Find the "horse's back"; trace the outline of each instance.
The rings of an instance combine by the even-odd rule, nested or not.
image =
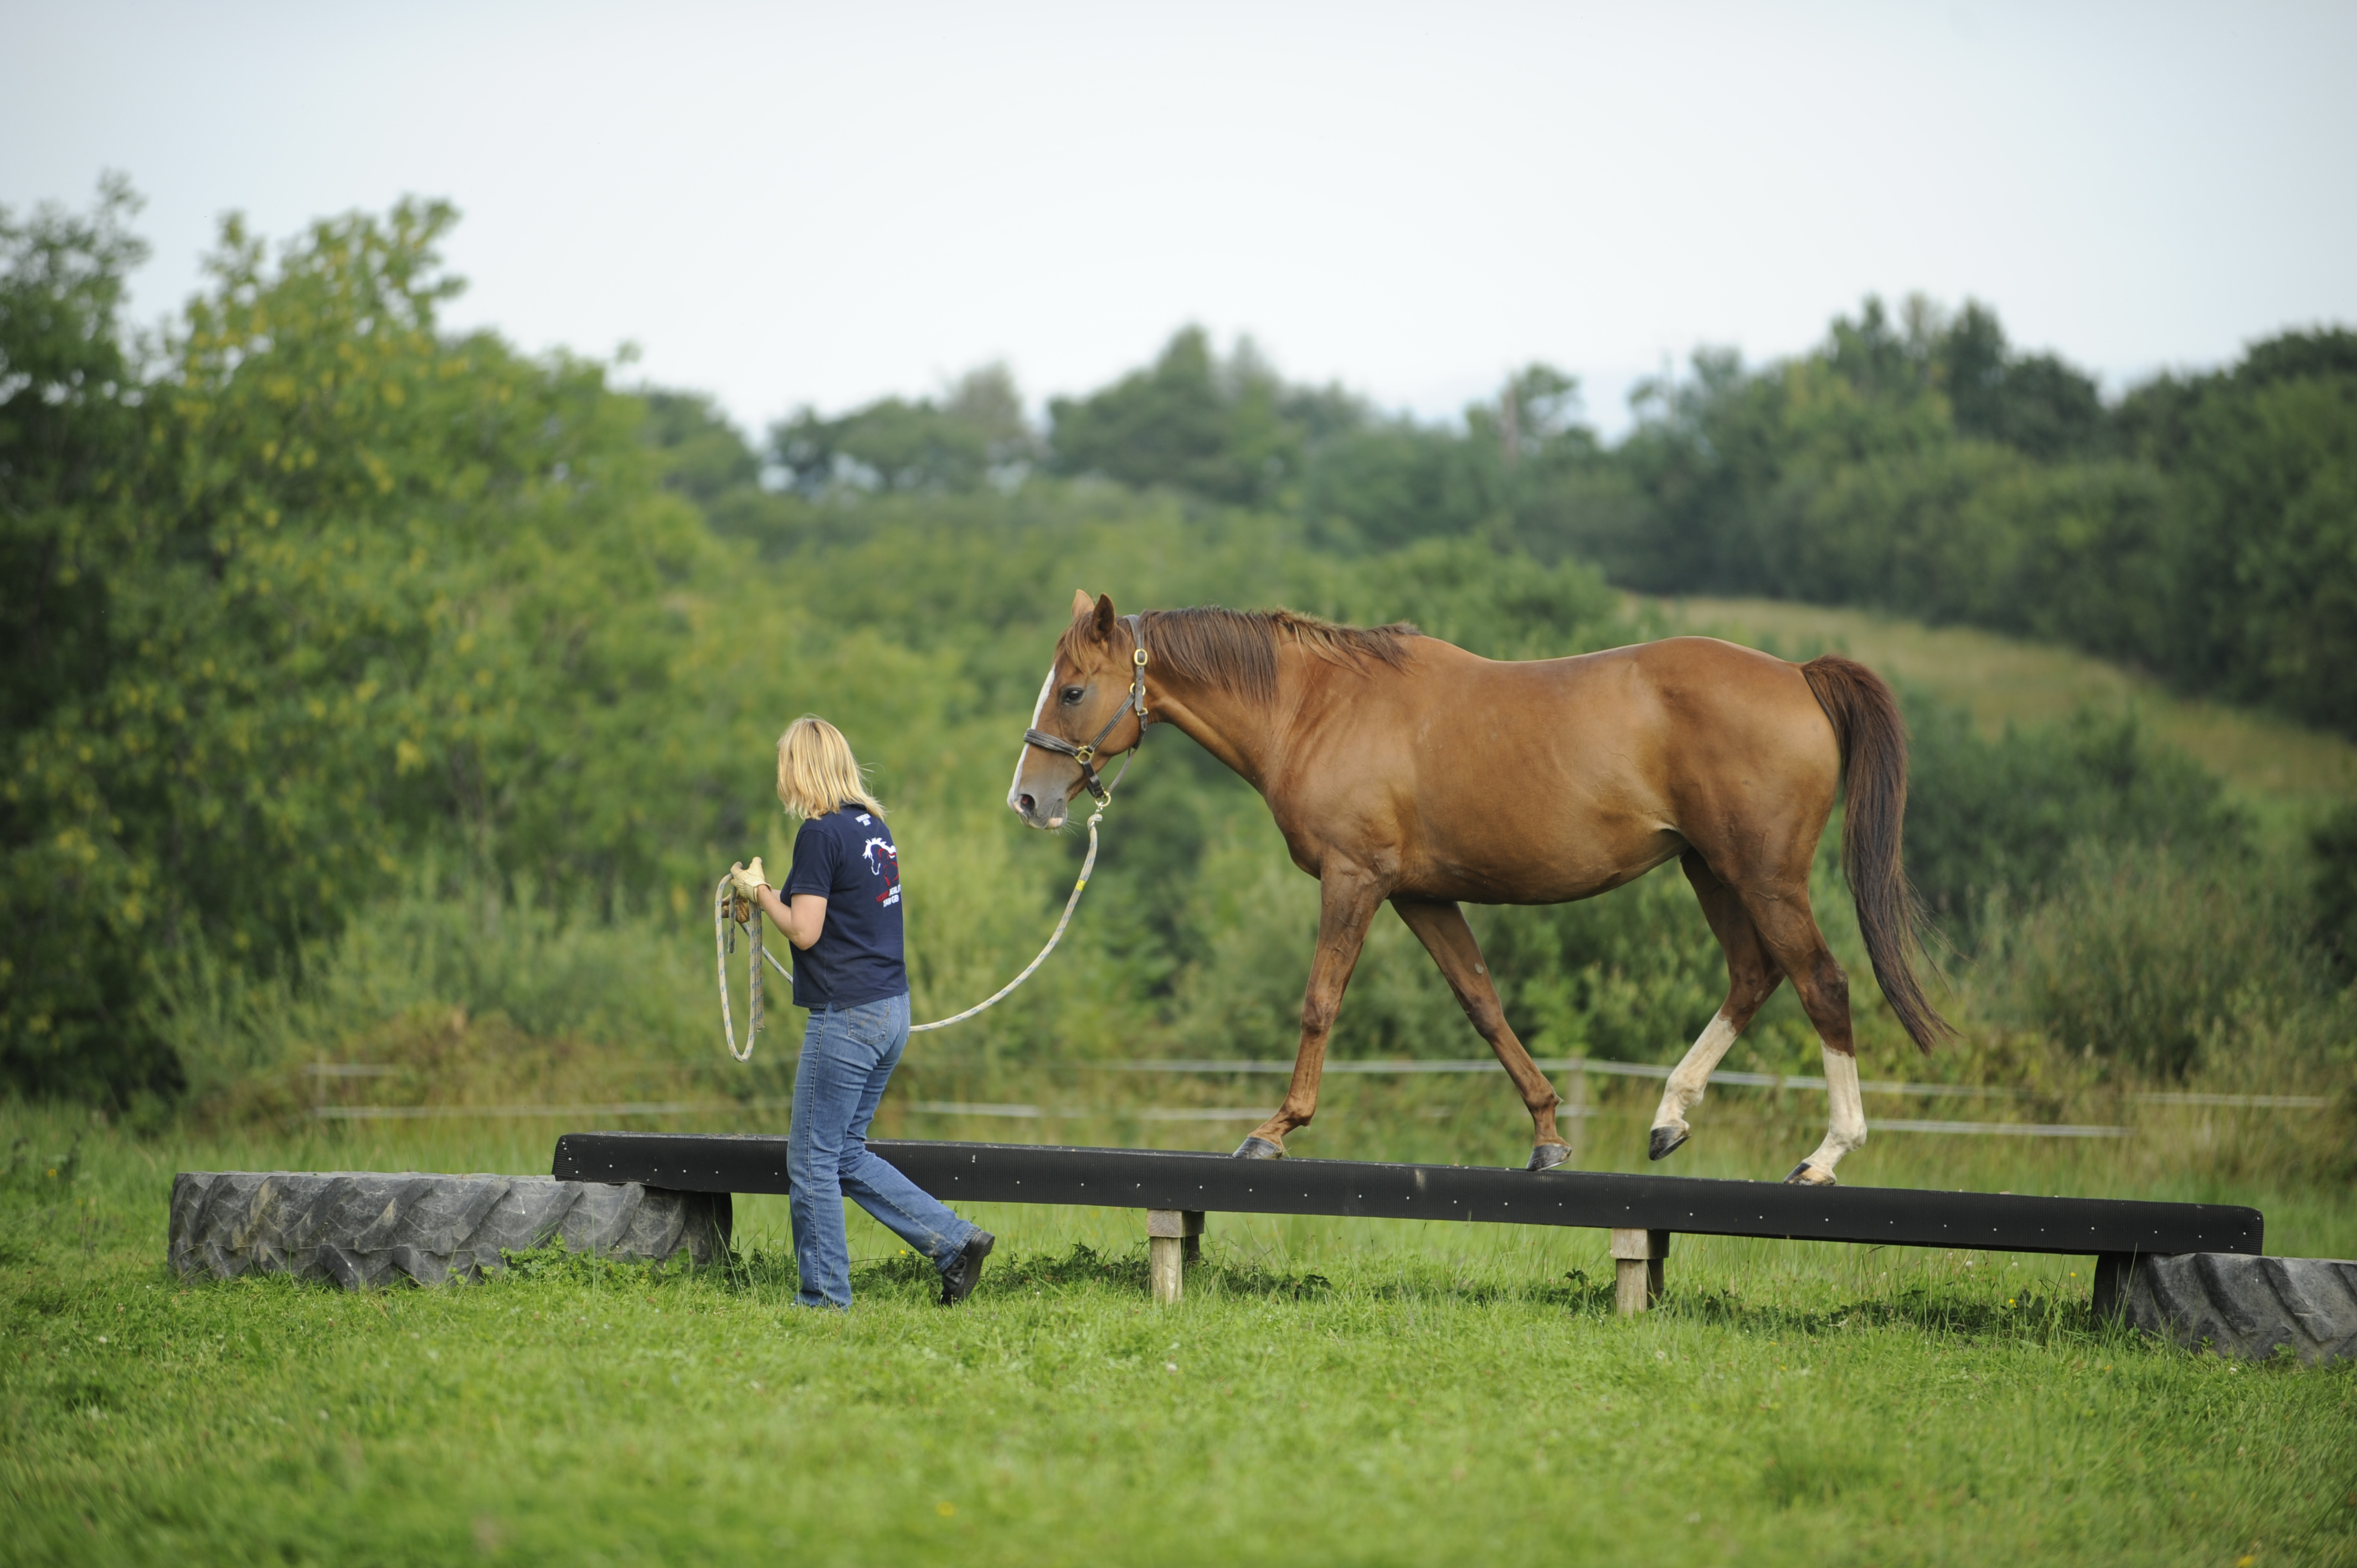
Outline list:
[[[1678,637],[1553,660],[1496,662],[1441,642],[1420,653],[1412,683],[1425,687],[1417,705],[1431,714],[1454,715],[1446,727],[1514,745],[1590,750],[1600,745],[1691,755],[1726,750],[1795,750],[1803,760],[1834,757],[1834,735],[1798,664],[1714,638]]]
[[[1421,647],[1405,685],[1415,689],[1400,715],[1414,741],[1400,757],[1412,775],[1413,822],[1402,823],[1422,892],[1486,901],[1549,902],[1586,897],[1630,880],[1693,845],[1717,866],[1764,852],[1785,860],[1793,833],[1815,837],[1831,805],[1840,761],[1833,730],[1796,664],[1720,640],[1689,636],[1544,661],[1492,662],[1441,643]]]

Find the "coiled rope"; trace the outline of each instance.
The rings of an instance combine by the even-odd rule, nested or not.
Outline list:
[[[791,983],[792,973],[763,945],[763,918],[755,905],[732,890],[732,874],[723,875],[715,888],[715,921],[718,979],[725,1042],[736,1061],[748,1062],[763,1019],[763,960]],[[1098,829],[1105,811],[1103,805],[1086,820],[1090,846],[1064,909],[1046,944],[1029,964],[996,993],[966,1010],[933,1022],[911,1026],[910,1034],[947,1027],[973,1017],[1005,999],[1038,971],[1063,937],[1092,873],[1099,847]],[[742,1051],[737,1049],[726,976],[727,959],[734,950],[735,926],[746,928],[748,943],[748,1025]]]

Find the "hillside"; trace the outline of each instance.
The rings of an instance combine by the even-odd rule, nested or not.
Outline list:
[[[2009,725],[2027,727],[2058,723],[2081,708],[2135,714],[2154,737],[2188,754],[2225,782],[2229,798],[2253,813],[2270,841],[2288,841],[2357,792],[2357,745],[2271,714],[2172,694],[2156,678],[2081,652],[1965,627],[1938,627],[1865,610],[1766,599],[1695,596],[1637,601],[1674,631],[1709,634],[1795,656],[1826,649],[1850,653],[1899,682],[1969,711],[1984,735],[1995,739]]]

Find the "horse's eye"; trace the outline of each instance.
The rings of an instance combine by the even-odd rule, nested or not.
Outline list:
[[[1066,705],[1077,704],[1085,694],[1085,689],[1080,686],[1071,686],[1064,689],[1061,694],[1061,700]]]

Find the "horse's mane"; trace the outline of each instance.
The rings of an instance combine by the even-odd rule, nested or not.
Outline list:
[[[1288,639],[1318,657],[1345,667],[1363,668],[1370,660],[1397,670],[1408,658],[1405,641],[1423,635],[1415,626],[1403,621],[1368,629],[1345,626],[1289,610],[1242,611],[1208,606],[1183,609],[1145,612],[1141,618],[1151,660],[1185,678],[1202,682],[1264,702],[1275,697],[1276,655],[1281,639]]]

